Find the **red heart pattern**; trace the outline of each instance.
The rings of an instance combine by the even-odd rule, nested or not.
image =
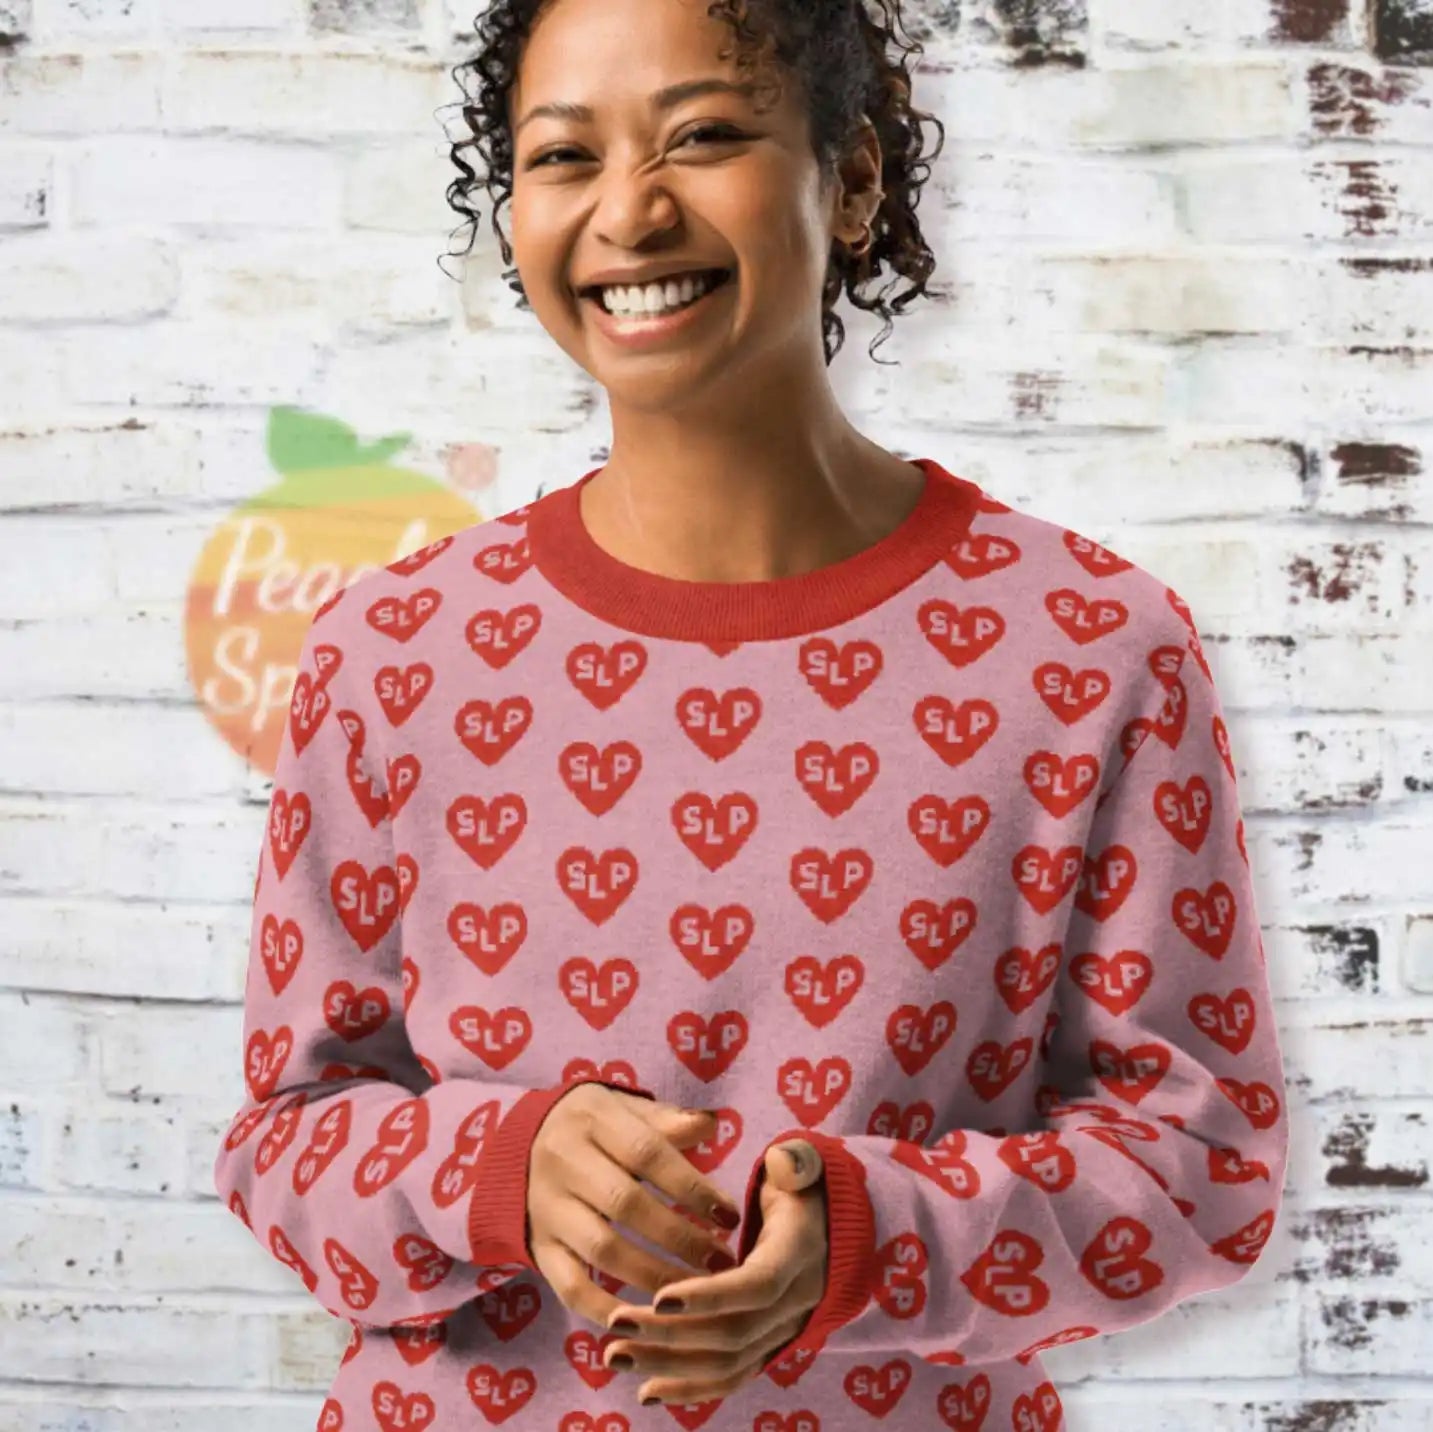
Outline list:
[[[297,668],[256,873],[242,1063],[246,1101],[223,1134],[215,1180],[227,1208],[353,1335],[318,1422],[329,1432],[417,1432],[462,1425],[633,1432],[653,1416],[635,1402],[637,1379],[605,1364],[610,1334],[562,1303],[535,1265],[531,1145],[553,1106],[576,1083],[716,1111],[709,1131],[679,1152],[745,1207],[733,1254],[745,1262],[763,1237],[764,1148],[800,1132],[823,1156],[829,1258],[822,1300],[752,1378],[722,1396],[667,1403],[659,1416],[693,1432],[835,1432],[886,1425],[1056,1432],[1064,1410],[1039,1361],[1044,1350],[1135,1325],[1188,1296],[1235,1281],[1269,1246],[1284,1176],[1287,1111],[1229,736],[1192,613],[1168,587],[1095,540],[1029,517],[946,473],[915,519],[849,562],[729,593],[624,567],[586,542],[566,489],[431,544],[333,594],[316,615]],[[581,1264],[590,1297],[635,1298],[616,1265]],[[670,1210],[705,1227],[694,1197]]]

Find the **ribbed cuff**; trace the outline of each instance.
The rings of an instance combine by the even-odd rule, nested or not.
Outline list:
[[[558,1100],[580,1084],[595,1083],[653,1100],[656,1096],[648,1090],[594,1077],[575,1079],[561,1085],[528,1090],[517,1099],[485,1143],[478,1160],[468,1212],[468,1228],[474,1264],[485,1266],[518,1264],[535,1270],[528,1237],[527,1202],[531,1146],[541,1124]]]
[[[742,1229],[736,1257],[743,1263],[755,1244],[761,1228],[760,1191],[765,1175],[765,1150],[788,1139],[802,1139],[813,1145],[822,1156],[827,1218],[827,1282],[820,1302],[813,1308],[803,1330],[787,1347],[817,1349],[832,1332],[857,1317],[869,1301],[874,1257],[875,1219],[867,1188],[865,1168],[858,1157],[847,1149],[839,1137],[804,1128],[791,1128],[773,1137],[755,1160],[748,1184]]]

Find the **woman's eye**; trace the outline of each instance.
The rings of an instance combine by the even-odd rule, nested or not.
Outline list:
[[[677,147],[682,147],[690,140],[702,135],[712,135],[717,142],[738,140],[744,137],[738,130],[729,125],[710,124],[699,126],[685,135]],[[546,165],[549,161],[561,156],[580,152],[569,146],[565,146],[545,153],[530,162],[526,168],[533,169]]]

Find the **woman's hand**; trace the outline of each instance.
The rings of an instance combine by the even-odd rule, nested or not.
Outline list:
[[[801,1332],[825,1290],[827,1274],[826,1196],[823,1161],[818,1151],[807,1141],[793,1138],[767,1149],[760,1198],[762,1228],[745,1262],[722,1273],[672,1282],[660,1290],[659,1304],[678,1297],[686,1310],[658,1316],[654,1309],[618,1304],[607,1320],[608,1330],[626,1332],[613,1324],[627,1318],[637,1328],[605,1349],[606,1366],[624,1368],[623,1354],[632,1359],[631,1370],[648,1379],[639,1389],[639,1398],[683,1405],[723,1397],[762,1372],[767,1363]],[[792,1163],[787,1148],[800,1155],[799,1171]]]

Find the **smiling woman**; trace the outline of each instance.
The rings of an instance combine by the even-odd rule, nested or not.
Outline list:
[[[922,48],[903,33],[896,0],[673,0],[664,7],[706,22],[683,27],[692,49],[691,76],[646,93],[629,81],[650,71],[669,75],[673,66],[653,53],[659,30],[648,14],[633,28],[630,4],[594,5],[583,18],[552,0],[496,0],[477,19],[477,51],[453,72],[468,99],[462,114],[469,133],[450,147],[461,176],[448,187],[448,203],[469,222],[469,253],[481,218],[473,202],[481,183],[492,205],[492,225],[506,261],[514,255],[498,216],[508,199],[530,203],[532,224],[546,228],[553,214],[584,209],[613,166],[673,186],[672,206],[715,227],[722,216],[711,207],[723,194],[744,193],[749,224],[770,226],[755,237],[778,241],[795,195],[807,187],[806,161],[814,161],[826,201],[842,201],[848,238],[818,244],[814,270],[793,286],[789,251],[780,267],[767,260],[750,278],[763,286],[751,303],[778,295],[787,317],[809,291],[828,365],[844,343],[844,325],[833,309],[844,288],[852,305],[880,315],[887,323],[871,354],[889,332],[891,319],[925,291],[936,264],[916,216],[921,191],[945,135],[939,120],[913,106],[911,64]],[[878,168],[861,189],[841,193],[841,164],[868,125],[879,144]],[[539,307],[547,275],[525,262],[505,274],[523,306]],[[540,32],[550,19],[554,33],[548,55],[537,53]],[[876,294],[866,291],[885,269],[896,277]],[[938,132],[935,150],[923,154],[927,125]],[[481,181],[466,156],[475,149],[484,163]]]

